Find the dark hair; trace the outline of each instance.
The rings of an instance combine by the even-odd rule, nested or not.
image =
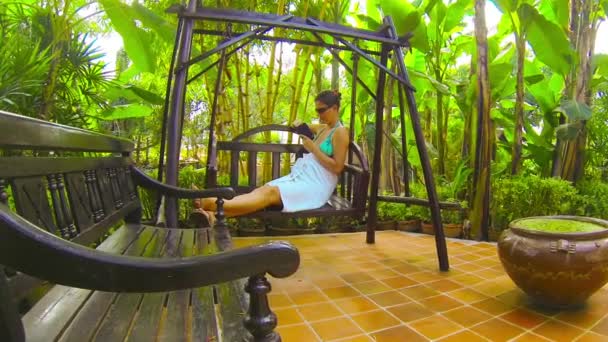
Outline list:
[[[319,101],[329,106],[337,105],[337,107],[340,107],[341,95],[339,91],[337,90],[325,90],[321,92],[316,96],[315,101]]]

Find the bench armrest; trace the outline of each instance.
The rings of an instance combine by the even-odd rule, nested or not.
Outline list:
[[[355,165],[349,164],[345,164],[344,167],[344,171],[347,172],[360,175],[364,173],[365,171],[360,167]]]
[[[128,256],[111,254],[82,246],[62,239],[38,228],[19,216],[11,212],[5,204],[0,203],[0,263],[30,275],[56,283],[74,287],[116,292],[152,292],[176,290],[210,285],[266,273],[278,278],[287,277],[297,270],[300,260],[298,250],[287,242],[276,242],[218,253],[214,255],[161,259]]]
[[[181,188],[161,183],[147,175],[139,169],[133,166],[131,166],[132,175],[136,184],[145,188],[152,189],[157,191],[164,195],[173,197],[190,199],[201,198],[218,197],[224,199],[231,199],[236,196],[236,192],[231,187],[224,187],[209,189],[198,190]]]

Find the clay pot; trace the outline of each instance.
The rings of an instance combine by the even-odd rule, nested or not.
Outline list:
[[[393,230],[396,228],[397,222],[395,221],[378,221],[376,225],[376,229],[377,231],[388,230]]]
[[[590,296],[605,285],[608,280],[608,229],[586,232],[561,233],[533,230],[521,226],[520,219],[510,223],[509,229],[504,231],[499,239],[497,244],[499,257],[507,273],[518,286],[531,297],[534,302],[550,307],[563,308],[580,306]],[[608,228],[608,221],[585,217],[567,216],[546,216],[534,218],[548,219],[565,219],[593,223],[602,227]]]
[[[457,238],[461,236],[462,230],[462,224],[443,223],[442,225],[445,237],[450,238]],[[430,235],[434,235],[434,228],[432,223],[422,222],[422,232]]]
[[[397,230],[402,231],[412,232],[416,232],[420,231],[421,227],[421,222],[418,218],[413,220],[409,220],[399,221],[397,223]]]

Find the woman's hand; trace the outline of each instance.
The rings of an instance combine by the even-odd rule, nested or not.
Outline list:
[[[302,144],[307,151],[314,154],[314,151],[319,148],[318,147],[311,139],[305,136],[300,136],[302,139]]]

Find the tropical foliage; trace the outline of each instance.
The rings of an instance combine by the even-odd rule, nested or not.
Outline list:
[[[596,53],[595,38],[600,25],[606,25],[608,0],[466,0],[254,1],[202,1],[205,7],[226,7],[276,14],[289,14],[375,30],[381,26],[383,16],[391,15],[399,35],[413,32],[405,58],[419,109],[428,151],[438,183],[456,188],[448,198],[468,203],[475,238],[487,237],[488,226],[503,226],[509,215],[496,211],[505,187],[523,184],[519,177],[534,177],[530,183],[561,187],[545,179],[553,176],[581,186],[588,199],[598,192],[585,184],[608,182],[608,54]],[[176,15],[165,12],[173,3],[166,1],[142,1],[100,0],[92,3],[79,0],[20,0],[0,3],[0,109],[131,138],[137,143],[135,158],[139,164],[153,168],[159,161],[162,122],[177,25]],[[181,160],[185,163],[206,163],[210,113],[219,74],[218,121],[213,129],[221,141],[260,124],[314,120],[312,104],[315,93],[325,88],[339,88],[343,95],[342,118],[372,160],[375,133],[385,136],[380,190],[400,194],[406,190],[403,175],[408,174],[412,189],[423,182],[410,119],[401,127],[395,82],[388,82],[384,132],[374,132],[374,100],[361,84],[353,94],[353,79],[337,57],[351,69],[357,64],[359,78],[372,90],[379,74],[374,66],[346,51],[333,54],[321,47],[258,40],[229,56],[221,70],[216,66],[196,78],[214,59],[192,65],[188,74],[192,78],[185,99]],[[193,57],[216,46],[224,36],[196,35],[192,51]],[[103,56],[99,43],[110,34],[119,35],[124,47],[116,56]],[[299,39],[314,39],[302,32],[276,29],[270,35]],[[196,29],[227,31],[226,22],[198,23]],[[590,202],[578,201],[591,215],[605,215]],[[380,45],[358,40],[360,48],[379,52]],[[242,24],[230,25],[232,35],[251,29]],[[401,151],[401,131],[406,132],[407,151]],[[484,10],[500,14],[488,23]],[[355,98],[355,111],[351,119],[350,101]],[[327,45],[336,43],[332,39],[322,37]],[[219,167],[226,166],[229,160],[222,158]],[[389,68],[396,68],[395,60],[390,60]]]

